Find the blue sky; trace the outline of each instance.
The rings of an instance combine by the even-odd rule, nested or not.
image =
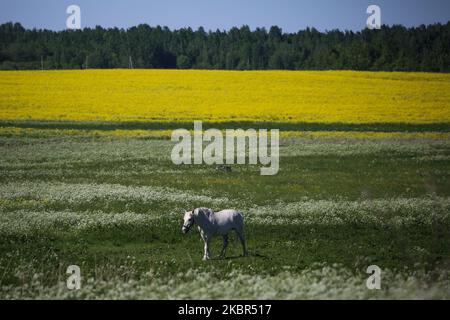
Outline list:
[[[272,25],[278,25],[285,31],[292,32],[309,27],[314,27],[322,31],[334,29],[360,30],[364,28],[367,18],[366,10],[369,4],[378,4],[382,9],[382,24],[402,24],[406,26],[413,26],[438,22],[445,23],[450,20],[450,0],[444,0],[281,0],[157,0],[36,0],[0,0],[0,23],[11,21],[22,23],[26,28],[45,28],[55,30],[61,30],[65,28],[67,16],[66,9],[68,5],[76,4],[81,7],[82,27],[92,27],[97,26],[126,28],[142,23],[167,26],[172,29],[191,26],[194,30],[203,25],[206,30],[227,29],[236,26],[249,25],[251,29],[258,27],[268,28]]]

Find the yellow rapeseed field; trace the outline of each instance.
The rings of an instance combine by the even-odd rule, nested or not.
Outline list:
[[[404,122],[417,123],[450,122],[450,74],[331,71],[320,72],[306,71],[244,71],[154,70],[79,70],[75,71],[42,71],[0,72],[0,120],[26,120],[123,121],[190,121],[196,119],[215,122],[228,121],[254,121],[344,123]]]

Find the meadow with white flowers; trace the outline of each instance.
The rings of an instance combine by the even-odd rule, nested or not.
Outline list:
[[[174,143],[164,137],[115,135],[62,134],[36,130],[35,132],[0,133],[0,298],[150,299],[225,298],[239,299],[382,298],[450,298],[450,143],[448,139],[405,138],[287,137],[281,140],[280,172],[274,177],[260,176],[258,166],[236,165],[228,173],[206,165],[175,166],[169,158]],[[195,231],[185,236],[181,234],[182,212],[201,206],[217,209],[236,208],[244,212],[250,254],[248,258],[239,257],[240,247],[236,238],[232,236],[227,259],[217,258],[222,243],[218,238],[213,242],[212,261],[202,262],[202,245]],[[66,288],[66,268],[70,265],[81,266],[82,289],[73,291]],[[381,290],[370,290],[366,288],[367,266],[377,264],[382,270]]]

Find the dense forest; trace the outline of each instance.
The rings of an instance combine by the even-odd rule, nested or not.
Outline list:
[[[293,33],[283,33],[279,27],[273,26],[268,30],[261,28],[252,31],[247,25],[227,31],[214,31],[206,32],[202,27],[195,31],[190,28],[171,30],[166,27],[152,27],[144,23],[126,30],[115,28],[106,29],[99,27],[73,31],[27,30],[18,23],[7,23],[0,25],[0,69],[59,69],[92,68],[179,68],[252,70],[275,69],[304,70],[341,69],[366,70],[450,72],[450,22],[444,25],[438,24],[408,28],[401,26],[384,26],[378,30],[365,29],[359,32],[332,30],[323,33],[311,28]]]

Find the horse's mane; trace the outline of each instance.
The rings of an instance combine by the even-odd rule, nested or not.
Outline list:
[[[193,210],[194,216],[195,214],[195,210],[197,210],[197,215],[201,213],[204,214],[207,218],[208,216],[208,218],[214,214],[214,211],[212,209],[204,208],[198,208]]]

